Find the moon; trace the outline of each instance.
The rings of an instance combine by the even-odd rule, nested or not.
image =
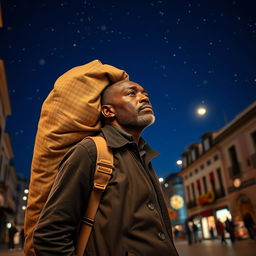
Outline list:
[[[200,116],[204,116],[207,112],[206,108],[201,106],[202,107],[198,107],[197,110],[197,114]]]

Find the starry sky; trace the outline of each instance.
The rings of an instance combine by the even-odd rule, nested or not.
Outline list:
[[[87,0],[83,1],[53,0],[32,1],[2,0],[2,7],[4,27],[0,29],[0,58],[4,60],[12,111],[12,115],[8,117],[6,130],[10,133],[15,157],[12,159],[18,173],[23,173],[25,177],[29,177],[34,141],[42,103],[52,88],[55,81],[60,75],[72,67],[84,64],[96,59],[127,71],[131,80],[141,84],[149,92],[156,116],[156,123],[145,130],[143,136],[155,150],[162,154],[153,161],[158,177],[164,177],[179,170],[176,162],[189,144],[199,141],[202,134],[209,131],[216,131],[222,127],[256,99],[256,3],[252,0],[201,0],[195,1],[141,0],[119,1]],[[201,118],[196,114],[196,108],[201,105],[207,107],[207,114]]]

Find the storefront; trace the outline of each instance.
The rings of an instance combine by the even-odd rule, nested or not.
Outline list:
[[[218,208],[206,210],[195,215],[191,217],[191,221],[193,221],[198,227],[201,232],[198,234],[200,235],[202,239],[212,239],[217,236],[216,227],[216,222],[219,218],[221,220],[220,221],[224,223],[225,222],[227,218],[232,219],[231,214],[228,208],[224,206],[220,208]]]

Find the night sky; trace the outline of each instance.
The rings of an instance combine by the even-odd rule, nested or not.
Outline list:
[[[84,64],[96,59],[127,71],[131,80],[140,84],[149,91],[156,116],[156,123],[145,131],[143,136],[155,150],[162,154],[153,161],[158,176],[164,177],[179,170],[176,162],[189,144],[199,141],[203,133],[218,130],[256,99],[256,1],[241,0],[237,1],[224,0],[178,1],[163,0],[157,1],[136,0],[124,1],[90,1],[65,1],[61,0],[33,1],[3,0],[2,5],[4,27],[0,29],[0,58],[4,59],[12,111],[12,115],[8,117],[6,130],[10,133],[15,156],[13,160],[17,172],[29,177],[34,141],[42,103],[52,88],[55,81],[60,75],[72,67]],[[205,106],[209,112],[203,117],[196,116],[196,108],[200,105]]]

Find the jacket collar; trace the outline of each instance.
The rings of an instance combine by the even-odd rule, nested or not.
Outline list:
[[[106,140],[109,147],[113,149],[121,148],[122,147],[130,144],[131,145],[136,145],[136,144],[132,136],[121,129],[110,125],[106,125],[102,128],[102,132]],[[143,138],[140,138],[140,139],[138,147],[141,156],[145,156],[145,160],[149,160],[145,162],[147,162],[156,157],[160,154],[159,153],[153,150],[146,142]]]

